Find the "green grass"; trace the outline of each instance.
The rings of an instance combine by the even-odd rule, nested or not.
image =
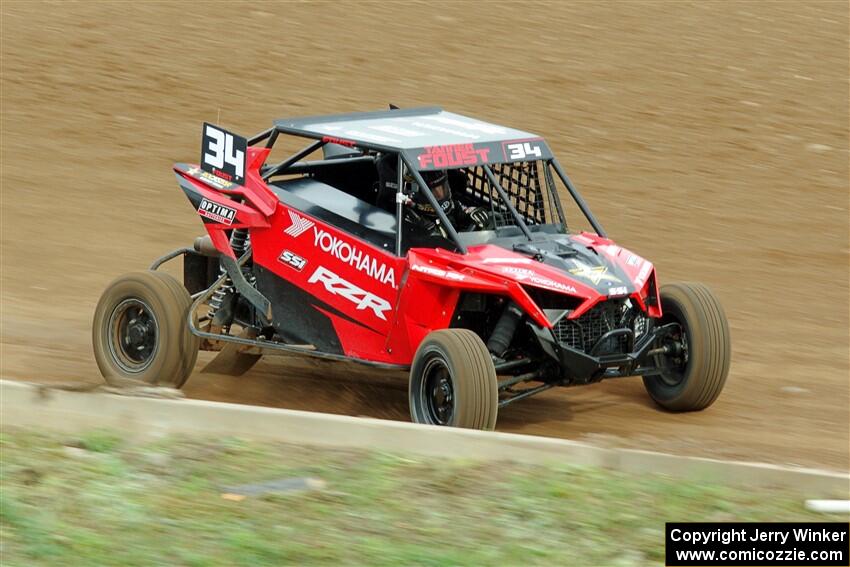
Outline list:
[[[726,487],[652,476],[637,478],[601,470],[563,466],[534,467],[507,463],[486,464],[360,452],[336,452],[284,445],[248,443],[233,439],[211,440],[168,439],[154,444],[134,445],[101,430],[79,438],[61,438],[8,430],[0,435],[0,564],[5,565],[284,565],[662,565],[664,521],[779,521],[827,519],[803,510],[801,497],[780,492],[732,490]],[[314,477],[328,483],[323,490],[229,501],[220,497],[224,487],[291,477]]]

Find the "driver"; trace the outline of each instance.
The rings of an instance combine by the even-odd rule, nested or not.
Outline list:
[[[421,174],[439,205],[454,227],[460,232],[491,229],[493,224],[489,211],[483,207],[466,207],[453,198],[449,176],[446,170],[421,172]],[[413,193],[406,211],[406,219],[421,226],[428,234],[448,237],[448,233],[443,227],[436,211],[424,193],[418,189],[412,175],[406,174],[405,181],[413,186]],[[458,178],[465,184],[466,177],[459,174]]]

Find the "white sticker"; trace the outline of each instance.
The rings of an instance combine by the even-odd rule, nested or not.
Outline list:
[[[302,234],[310,228],[314,226],[314,222],[299,215],[290,209],[288,212],[292,223],[288,228],[284,230],[284,233],[296,238]]]
[[[326,291],[334,295],[338,295],[356,304],[358,310],[370,309],[379,319],[386,320],[385,312],[391,309],[390,303],[384,299],[364,290],[345,280],[333,272],[320,265],[309,278],[308,283],[319,283],[323,285]]]
[[[374,279],[395,289],[396,288],[395,273],[392,267],[354,245],[314,226],[314,246],[362,272]]]

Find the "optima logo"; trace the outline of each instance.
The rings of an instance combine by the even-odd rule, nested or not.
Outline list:
[[[395,289],[396,285],[394,271],[391,267],[357,248],[356,246],[318,228],[314,227],[314,245],[323,251],[329,253],[341,261],[368,275],[374,279]]]
[[[231,225],[236,215],[236,210],[232,208],[221,205],[213,201],[203,198],[197,210],[200,216],[207,218],[222,224]]]

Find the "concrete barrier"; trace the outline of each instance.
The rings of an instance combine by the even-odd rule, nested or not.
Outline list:
[[[634,474],[655,473],[738,486],[771,486],[797,489],[808,497],[847,498],[850,493],[850,474],[811,469],[680,456],[637,450],[599,447],[574,441],[523,435],[426,426],[408,423],[186,399],[157,399],[98,393],[71,392],[28,383],[0,380],[0,425],[74,433],[110,427],[138,440],[169,435],[228,436],[334,448],[353,448],[436,457],[481,460],[507,460],[533,464],[561,462],[585,466],[596,466]]]

